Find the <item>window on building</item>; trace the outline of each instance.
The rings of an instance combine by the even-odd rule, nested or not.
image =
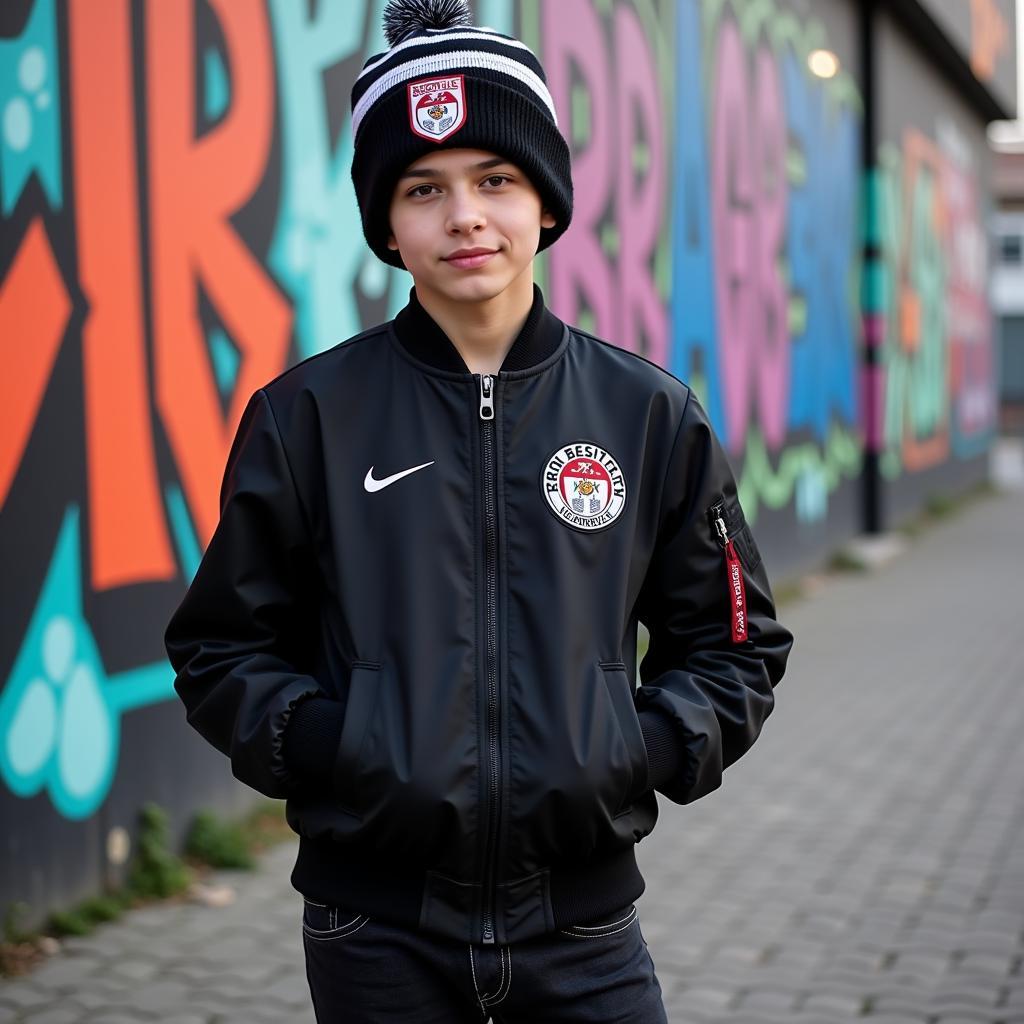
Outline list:
[[[999,262],[1008,265],[1020,265],[1024,259],[1024,239],[1019,235],[1002,235],[999,239]]]

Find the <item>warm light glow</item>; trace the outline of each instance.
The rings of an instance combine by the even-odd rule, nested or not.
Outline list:
[[[808,66],[812,73],[821,78],[833,78],[839,71],[839,61],[837,57],[832,51],[820,49],[809,52],[808,59]]]

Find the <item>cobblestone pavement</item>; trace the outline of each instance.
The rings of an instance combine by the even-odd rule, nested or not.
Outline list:
[[[772,716],[752,753],[728,770],[722,789],[687,808],[662,801],[661,821],[637,850],[649,887],[637,905],[673,1024],[872,1021],[876,1024],[1024,1024],[1024,656],[1018,582],[1024,572],[1024,494],[988,498],[925,532],[901,557],[872,573],[835,576],[783,611],[798,640]],[[188,904],[147,908],[74,941],[28,978],[0,983],[0,1021],[195,1024],[313,1024],[299,936],[300,899],[287,882],[295,848],[289,842],[266,855],[255,875],[219,873],[239,888],[239,901],[223,910]]]

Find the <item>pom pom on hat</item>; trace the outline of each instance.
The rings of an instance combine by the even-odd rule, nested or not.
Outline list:
[[[465,0],[391,0],[383,12],[383,27],[389,46],[394,47],[411,35],[420,33],[427,29],[442,29],[471,24],[471,13]]]

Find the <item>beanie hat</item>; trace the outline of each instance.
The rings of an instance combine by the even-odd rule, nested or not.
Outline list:
[[[494,30],[470,25],[470,13],[465,0],[391,0],[384,12],[384,30],[391,49],[367,59],[351,93],[353,146],[352,176],[366,239],[373,252],[387,264],[404,267],[399,253],[388,248],[390,203],[399,177],[410,164],[427,153],[444,148],[486,149],[510,160],[527,175],[556,221],[555,227],[541,228],[538,252],[553,243],[568,227],[572,213],[572,186],[569,147],[557,127],[556,113],[539,60],[523,42]]]

